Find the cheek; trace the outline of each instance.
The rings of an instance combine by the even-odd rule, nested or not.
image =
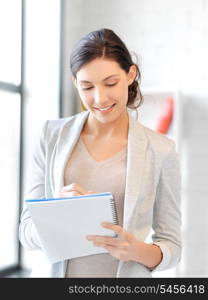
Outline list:
[[[128,100],[128,86],[127,86],[124,84],[120,86],[117,90],[115,94],[116,99],[122,104],[125,104],[125,106]]]
[[[86,93],[80,92],[79,95],[82,101],[83,102],[87,104],[91,104],[93,101],[93,94],[89,92]]]

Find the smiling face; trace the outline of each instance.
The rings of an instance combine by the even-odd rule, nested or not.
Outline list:
[[[136,76],[136,69],[134,65],[131,66],[128,74],[124,71],[116,61],[108,59],[97,58],[82,67],[76,74],[76,78],[72,78],[76,87],[77,87],[80,97],[86,109],[90,111],[91,116],[97,120],[103,123],[107,123],[112,122],[118,119],[121,115],[126,113],[127,104],[128,100],[128,87],[134,80]]]

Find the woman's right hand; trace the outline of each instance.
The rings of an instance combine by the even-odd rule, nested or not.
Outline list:
[[[82,195],[93,194],[93,191],[84,189],[83,187],[76,183],[72,183],[72,184],[65,186],[62,187],[59,193],[58,197],[69,197],[78,196]]]

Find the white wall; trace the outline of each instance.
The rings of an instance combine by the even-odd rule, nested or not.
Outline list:
[[[74,45],[79,37],[80,32],[83,26],[83,21],[82,17],[83,9],[83,0],[69,1],[65,0],[63,9],[64,13],[64,30],[63,34],[64,36],[63,41],[64,43],[62,60],[63,58],[63,71],[62,75],[63,79],[62,81],[63,107],[63,116],[66,117],[76,113],[78,105],[78,102],[76,98],[77,95],[73,86],[71,78],[70,65],[70,54]]]
[[[184,220],[184,249],[183,258],[184,256],[183,266],[181,269],[181,274],[188,277],[208,277],[208,262],[207,258],[208,246],[208,218],[207,220],[208,203],[207,199],[208,189],[207,181],[208,175],[208,171],[207,167],[208,163],[208,146],[207,148],[208,135],[207,131],[208,125],[208,115],[207,94],[198,93],[196,94],[191,93],[184,96],[184,107],[183,118],[184,122],[183,141],[182,150],[183,148],[183,175],[184,207],[185,213],[183,212],[185,216]]]
[[[102,1],[92,0],[66,1],[69,16],[67,22],[73,37],[67,36],[72,45],[74,41],[90,31],[104,27],[111,28],[127,43],[129,49],[135,51],[139,54],[142,68],[142,84],[146,87],[172,87],[181,88],[188,91],[193,90],[206,90],[207,86],[206,82],[208,66],[206,55],[208,47],[207,33],[208,27],[207,15],[208,11],[208,2],[203,0],[177,0],[173,1],[169,0],[133,0],[129,1],[121,0],[108,0]]]

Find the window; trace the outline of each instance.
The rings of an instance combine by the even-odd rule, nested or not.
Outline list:
[[[10,267],[18,263],[18,251],[17,228],[18,213],[19,193],[19,168],[20,128],[20,95],[11,93],[11,92],[0,91],[0,138],[1,142],[0,153],[0,166],[1,197],[0,202],[1,202],[0,217],[0,259],[0,270]]]
[[[0,152],[0,177],[1,187],[0,210],[0,274],[6,270],[17,268],[19,263],[18,242],[18,237],[17,232],[18,228],[19,208],[20,165],[20,137],[21,97],[21,44],[22,4],[20,0],[4,0],[0,2],[0,36],[1,40],[0,55],[0,139],[1,143]]]

